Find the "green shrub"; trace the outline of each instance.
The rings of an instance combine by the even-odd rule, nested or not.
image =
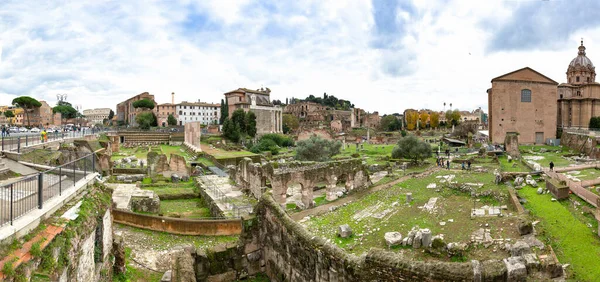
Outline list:
[[[353,153],[351,156],[354,158],[359,158],[360,156],[360,154],[358,153]]]
[[[42,255],[41,244],[44,241],[42,240],[41,240],[32,244],[30,251],[30,254],[35,257],[39,257]]]
[[[5,263],[2,269],[2,271],[6,277],[12,277],[14,276],[16,272],[14,267],[14,263],[17,259],[18,258],[13,258]]]
[[[297,143],[296,159],[304,161],[324,161],[328,160],[335,155],[340,153],[341,146],[342,146],[341,142],[332,140],[327,140],[313,135],[310,139],[301,141]]]

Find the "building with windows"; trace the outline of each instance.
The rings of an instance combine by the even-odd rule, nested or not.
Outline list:
[[[109,108],[98,108],[96,109],[88,109],[83,111],[83,115],[90,125],[101,124],[103,124],[105,119],[108,119],[111,109]]]
[[[228,113],[230,118],[236,109],[242,109],[246,112],[251,111],[255,113],[257,126],[257,134],[276,133],[282,133],[282,108],[273,104],[270,99],[270,94],[271,90],[269,88],[263,89],[252,90],[244,88],[239,88],[224,94],[228,104]]]
[[[184,101],[175,105],[175,111],[177,114],[176,118],[177,118],[178,125],[184,125],[188,122],[200,122],[205,125],[215,124],[219,124],[220,114],[220,104],[215,104],[200,102],[190,102]]]
[[[586,55],[586,49],[581,40],[581,44],[578,48],[578,55],[572,60],[567,68],[567,83],[561,83],[558,87],[558,94],[557,98],[558,110],[557,126],[560,128],[567,128],[571,127],[582,128],[588,128],[591,117],[600,116],[600,84],[595,81],[596,74],[594,65]]]
[[[520,69],[503,75],[491,80],[492,88],[487,90],[489,115],[488,122],[490,141],[496,144],[503,143],[506,135],[510,133],[519,133],[519,142],[531,144],[535,143],[540,144],[544,143],[547,138],[556,138],[557,106],[556,99],[558,83],[542,74],[528,67]]]

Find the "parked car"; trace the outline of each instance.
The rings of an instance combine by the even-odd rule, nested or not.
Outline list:
[[[10,127],[9,130],[9,132],[13,133],[17,133],[19,132],[19,128],[17,127]]]
[[[31,127],[30,132],[34,133],[38,133],[42,131],[38,128],[34,128],[36,127],[32,128]]]
[[[25,127],[20,127],[19,130],[19,132],[28,132],[28,129]]]

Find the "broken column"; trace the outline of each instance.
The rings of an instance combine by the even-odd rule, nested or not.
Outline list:
[[[406,196],[406,201],[407,203],[411,203],[412,201],[412,193],[407,193]]]
[[[345,238],[347,238],[351,236],[352,235],[352,231],[349,225],[347,224],[343,224],[345,225],[340,225],[338,228],[338,237]]]
[[[431,246],[432,238],[432,234],[430,230],[431,229],[422,229],[421,231],[422,239],[422,243],[423,247],[429,247]]]

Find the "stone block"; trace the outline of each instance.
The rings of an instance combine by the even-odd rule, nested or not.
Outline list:
[[[511,246],[510,252],[512,257],[520,256],[531,253],[530,245],[525,242],[520,240]]]
[[[432,234],[430,230],[428,229],[423,229],[421,230],[422,240],[422,246],[426,248],[430,247],[432,243]]]
[[[412,244],[413,248],[420,248],[422,243],[422,233],[419,229],[419,231],[417,231],[414,237]]]
[[[403,239],[401,233],[397,232],[386,232],[384,236],[386,243],[390,248],[394,246],[397,246],[401,244]]]
[[[344,238],[348,238],[348,237],[352,236],[352,230],[348,224],[343,224],[345,225],[340,225],[338,228],[338,237]]]
[[[532,253],[528,254],[525,254],[522,256],[525,262],[525,263],[528,273],[531,273],[535,271],[539,271],[540,267],[540,265],[539,260],[538,260],[536,255]]]
[[[519,234],[523,236],[524,235],[531,234],[533,231],[533,226],[531,221],[521,218],[523,219],[520,219],[517,225],[519,233]]]
[[[160,282],[171,282],[172,276],[172,272],[173,271],[169,270],[165,272],[161,278]]]
[[[172,174],[171,177],[171,182],[174,183],[179,183],[181,179],[179,176],[179,175],[176,174]]]
[[[507,270],[507,281],[526,281],[527,275],[527,270],[524,261],[521,257],[510,257],[503,260],[506,266]]]

